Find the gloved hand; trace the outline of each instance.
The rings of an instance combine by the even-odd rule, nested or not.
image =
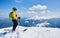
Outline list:
[[[18,17],[19,20],[21,17]]]

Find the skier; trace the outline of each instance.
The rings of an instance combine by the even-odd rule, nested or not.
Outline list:
[[[12,20],[13,24],[12,32],[15,31],[16,28],[18,24],[18,19],[20,19],[20,17],[17,17],[16,11],[18,10],[16,8],[12,8],[12,12],[10,12],[9,17],[10,20]]]

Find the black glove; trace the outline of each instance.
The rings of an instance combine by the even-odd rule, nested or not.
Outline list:
[[[20,17],[17,18],[20,19]]]

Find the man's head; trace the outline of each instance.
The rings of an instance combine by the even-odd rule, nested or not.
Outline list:
[[[12,8],[13,12],[17,11],[17,9],[16,8]]]

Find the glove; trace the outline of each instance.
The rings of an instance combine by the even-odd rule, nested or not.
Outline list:
[[[20,17],[17,18],[20,19]]]

